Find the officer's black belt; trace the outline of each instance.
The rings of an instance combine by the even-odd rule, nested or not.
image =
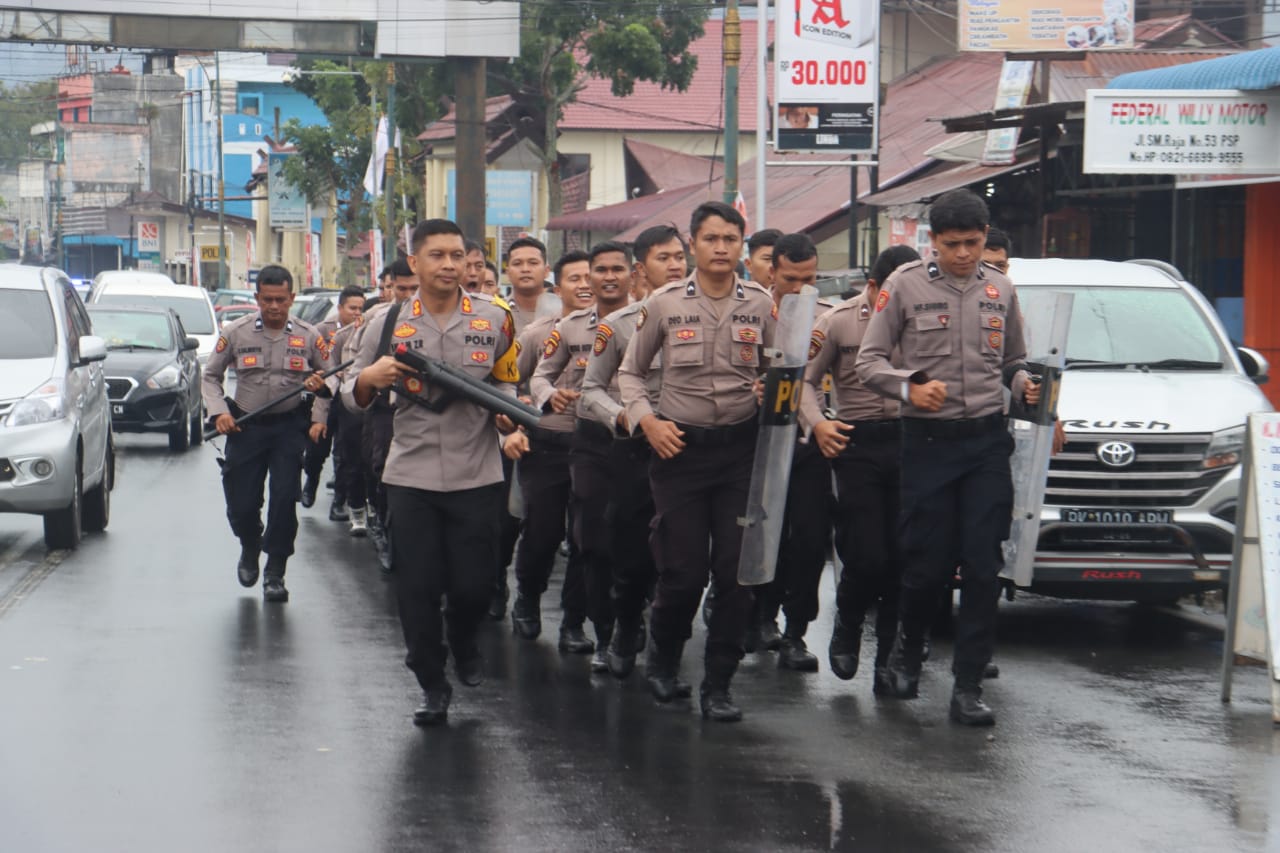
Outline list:
[[[579,439],[598,444],[610,444],[615,437],[614,431],[594,420],[579,418],[575,426],[575,432]]]
[[[536,427],[527,430],[531,444],[534,444],[563,449],[570,449],[572,445],[573,431],[559,431]]]
[[[733,425],[721,427],[699,427],[676,422],[676,426],[684,433],[682,440],[689,446],[721,446],[731,444],[735,442],[754,438],[758,431],[758,420],[754,417],[748,420]]]
[[[1006,416],[1001,412],[996,412],[989,415],[970,419],[953,419],[949,420],[906,417],[902,418],[904,434],[918,436],[941,438],[961,438],[978,436],[1006,429]]]
[[[898,439],[902,433],[902,421],[896,417],[892,419],[866,420],[857,420],[849,422],[855,428],[850,436],[853,442]]]
[[[264,426],[299,419],[308,407],[298,406],[286,412],[276,413],[268,413],[257,415],[250,421],[243,426],[250,427],[257,425]]]

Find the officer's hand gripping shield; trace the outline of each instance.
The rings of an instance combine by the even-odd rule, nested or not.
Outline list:
[[[1061,293],[1023,306],[1024,327],[1027,331],[1028,372],[1041,378],[1041,403],[1033,410],[1016,401],[1011,405],[1009,427],[1016,444],[1010,462],[1014,493],[1013,514],[1009,538],[1003,543],[1004,569],[1001,576],[1014,582],[1016,586],[1027,587],[1031,584],[1053,442],[1058,400],[1065,360],[1065,351],[1074,298],[1071,294]]]
[[[818,297],[816,288],[806,285],[799,293],[785,295],[780,303],[774,351],[765,351],[771,362],[764,376],[765,387],[760,416],[760,424],[745,515],[738,520],[744,530],[737,578],[742,585],[762,585],[773,581],[781,538],[791,465],[796,439],[796,426],[808,352]]]

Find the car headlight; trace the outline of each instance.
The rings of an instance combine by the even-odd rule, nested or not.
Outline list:
[[[1240,454],[1243,449],[1246,430],[1246,426],[1242,425],[1215,433],[1206,452],[1203,465],[1207,469],[1214,469],[1236,465],[1240,459]]]
[[[6,424],[11,427],[27,426],[60,420],[66,416],[64,402],[63,383],[55,380],[47,383],[16,403],[12,408],[6,419]]]
[[[177,367],[171,364],[166,366],[154,374],[146,380],[145,385],[154,390],[165,389],[175,387],[178,385],[181,379],[181,373]]]

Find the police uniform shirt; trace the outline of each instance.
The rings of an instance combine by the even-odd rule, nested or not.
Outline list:
[[[260,313],[240,318],[224,327],[204,370],[202,385],[204,404],[211,418],[230,413],[224,390],[224,374],[229,366],[236,370],[235,405],[244,413],[255,410],[282,394],[299,386],[315,371],[325,371],[330,367],[328,341],[316,328],[296,318],[289,319],[282,330],[265,328]],[[318,397],[312,411],[312,423],[325,423],[328,412],[328,400]],[[293,410],[301,404],[300,397],[293,397],[267,410],[263,414],[282,414]]]
[[[382,479],[387,484],[441,492],[459,491],[502,482],[503,476],[497,431],[491,411],[457,397],[438,413],[404,399],[397,400],[392,441]],[[513,397],[518,376],[515,364],[514,321],[507,309],[462,293],[452,314],[434,319],[416,297],[402,305],[391,335],[392,348],[402,343],[419,354],[459,367],[477,380],[488,380]],[[343,402],[350,411],[359,409],[353,394],[359,372],[379,358],[377,350],[388,316],[385,311],[363,326],[364,332],[356,360],[342,386]],[[442,394],[412,376],[396,386],[398,390],[436,402]]]
[[[558,321],[543,346],[543,351],[530,381],[530,389],[534,406],[547,412],[540,421],[541,428],[556,431],[573,431],[577,416],[577,402],[572,403],[561,413],[554,412],[548,404],[557,390],[580,391],[595,339],[599,319],[597,309],[593,306],[570,313]]]
[[[756,416],[758,406],[751,386],[763,368],[762,348],[773,343],[777,313],[769,291],[757,284],[736,279],[725,297],[716,300],[706,295],[697,282],[696,273],[684,281],[668,284],[651,295],[641,313],[637,328],[619,369],[619,386],[629,422],[635,432],[644,416],[654,414],[645,382],[654,357],[661,352],[663,376],[658,408],[664,417],[678,423],[704,428],[735,425]]]
[[[362,327],[354,324],[344,326],[336,326],[329,337],[329,345],[332,361],[336,362],[333,367],[354,358],[354,350],[349,349],[356,332]],[[340,392],[341,384],[346,370],[327,378],[326,384],[330,389],[332,396],[336,397]],[[350,350],[351,355],[347,355]]]
[[[509,306],[514,319],[517,336],[521,335],[529,326],[539,319],[536,308],[533,310],[526,311],[519,306],[513,299]]]
[[[805,377],[808,387],[801,400],[799,422],[806,435],[823,417],[820,404],[824,382],[829,374],[838,419],[844,422],[893,419],[900,416],[901,405],[897,400],[884,397],[863,385],[856,372],[857,357],[873,312],[869,297],[865,292],[819,315],[811,337]]]
[[[980,263],[971,277],[959,280],[943,271],[936,260],[922,260],[903,265],[888,278],[881,290],[856,362],[857,375],[865,384],[887,398],[904,399],[904,382],[937,380],[946,384],[947,396],[940,411],[931,413],[904,406],[904,416],[937,419],[972,419],[1004,411],[1003,367],[1024,362],[1026,355],[1021,315],[1014,287],[1005,275]],[[1015,396],[1021,396],[1025,374],[1019,371],[1011,388]],[[893,352],[900,347],[901,368],[890,362]]]
[[[316,329],[329,340],[332,340],[333,335],[339,329],[339,322],[336,320],[325,320],[316,324]]]
[[[554,316],[544,316],[535,320],[518,332],[516,346],[518,371],[526,386],[523,390],[527,391],[528,382],[535,371],[539,358],[544,350],[546,343],[559,317]]]
[[[619,414],[624,411],[618,381],[618,369],[635,330],[644,303],[631,303],[607,316],[598,324],[590,358],[583,377],[582,395],[578,401],[578,417],[596,421],[616,431]],[[656,409],[661,385],[661,353],[654,358],[647,375],[647,389],[651,407]]]

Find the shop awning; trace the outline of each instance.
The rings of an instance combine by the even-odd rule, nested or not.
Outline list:
[[[1139,90],[1143,89],[1220,90],[1234,89],[1247,91],[1268,89],[1280,87],[1280,47],[1272,47],[1238,54],[1165,68],[1138,71],[1114,77],[1106,88]]]
[[[890,207],[899,205],[928,202],[945,192],[1001,176],[1037,165],[1037,157],[1026,157],[1012,164],[996,166],[985,166],[974,163],[966,163],[935,171],[893,187],[859,198],[860,203],[882,207]]]

